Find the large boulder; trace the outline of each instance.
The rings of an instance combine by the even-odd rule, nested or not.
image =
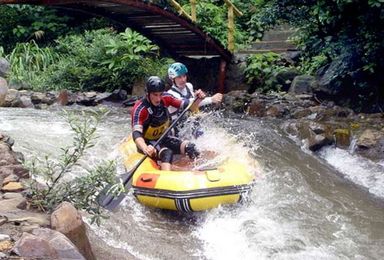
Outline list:
[[[22,237],[16,242],[12,250],[16,254],[26,259],[59,259],[57,260],[71,259],[86,260],[78,251],[71,241],[62,234],[60,232],[45,228],[38,228],[33,230],[32,234],[27,233],[23,233]]]
[[[8,92],[8,87],[7,82],[4,78],[0,77],[0,107],[2,107],[4,105],[6,96]]]
[[[315,77],[307,75],[299,75],[301,76],[297,76],[294,78],[290,88],[289,87],[289,92],[295,94],[312,94],[312,90],[315,89],[316,89],[317,83],[317,79],[316,81]]]
[[[21,99],[21,95],[20,95],[19,91],[18,91],[14,89],[9,89],[4,101],[3,106],[6,107],[21,107],[23,103],[22,103]]]
[[[131,95],[134,96],[138,96],[140,97],[145,95],[145,80],[138,80],[136,81],[135,81],[132,87]]]
[[[0,77],[6,77],[10,69],[10,63],[4,58],[0,58]]]
[[[287,91],[288,91],[292,83],[292,82],[295,78],[295,77],[299,75],[299,73],[297,70],[293,69],[289,69],[277,73],[276,77],[275,75],[276,81],[277,83],[282,86],[282,89],[280,90]]]
[[[358,138],[356,145],[357,145],[356,150],[357,153],[373,160],[380,160],[384,159],[384,131],[379,131],[372,129],[366,129]]]
[[[51,225],[53,229],[58,231],[62,233],[70,239],[76,246],[85,258],[89,260],[95,258],[93,254],[89,240],[86,233],[86,227],[79,212],[68,202],[62,202],[58,207],[51,215]]]
[[[353,64],[356,59],[352,54],[348,54],[339,57],[335,59],[329,64],[321,68],[317,72],[317,74],[319,81],[313,91],[316,94],[320,97],[329,97],[340,96],[346,90],[345,87],[351,85],[351,80],[350,76],[348,72],[353,68],[349,67]]]

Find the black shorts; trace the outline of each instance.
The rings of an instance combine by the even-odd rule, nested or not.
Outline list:
[[[154,148],[157,150],[157,154],[163,148],[169,148],[173,153],[174,154],[181,154],[181,152],[180,147],[183,141],[180,139],[176,137],[171,136],[167,136],[160,142],[161,143]],[[157,142],[155,141],[153,141],[145,140],[148,146],[149,145],[153,145]],[[143,152],[138,149],[138,151],[142,153]]]

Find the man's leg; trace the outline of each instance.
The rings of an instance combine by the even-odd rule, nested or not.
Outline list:
[[[159,152],[159,158],[161,162],[160,166],[161,168],[161,170],[171,170],[171,165],[173,158],[173,151],[166,147],[163,147]]]
[[[180,149],[182,154],[187,154],[191,160],[195,159],[200,156],[200,152],[197,151],[195,144],[192,143],[188,141],[183,141],[180,147]]]

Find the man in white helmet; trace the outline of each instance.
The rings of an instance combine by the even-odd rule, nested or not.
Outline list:
[[[168,70],[168,76],[172,82],[172,86],[167,92],[176,98],[181,99],[188,99],[193,100],[195,97],[195,92],[191,83],[187,81],[187,76],[188,70],[186,66],[181,63],[177,62],[172,64],[171,64]],[[212,104],[221,104],[223,96],[221,93],[217,93],[211,97],[207,97],[199,103],[199,107],[200,107]],[[173,120],[178,117],[178,115],[183,111],[178,108],[171,106],[167,108]],[[201,129],[200,131],[196,125],[195,126],[193,133],[196,138],[201,134]],[[176,136],[179,130],[176,127]],[[200,89],[197,91],[201,91]]]

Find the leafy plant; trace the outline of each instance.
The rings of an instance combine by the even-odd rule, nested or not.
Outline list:
[[[263,54],[257,54],[249,56],[247,60],[247,65],[244,72],[247,82],[251,85],[250,92],[252,92],[257,89],[263,92],[266,92],[274,90],[279,90],[273,79],[276,74],[288,68],[283,64],[279,55],[271,52]]]
[[[108,65],[108,69],[112,69],[113,71],[117,71],[125,68],[127,63],[140,61],[144,56],[148,56],[152,54],[156,56],[159,49],[156,45],[152,44],[148,39],[136,32],[131,30],[132,29],[128,28],[124,31],[118,35],[122,37],[117,37],[114,39],[110,39],[109,44],[106,45],[106,53],[109,57],[101,63]]]
[[[52,48],[40,48],[34,41],[27,43],[19,43],[7,57],[10,62],[11,66],[10,80],[18,82],[25,82],[29,83],[33,85],[38,83],[40,79],[39,76],[53,64],[58,61],[60,56],[53,52]]]
[[[384,89],[382,85],[384,77],[381,72],[384,68],[382,60],[384,49],[384,33],[382,29],[384,25],[384,2],[380,0],[360,1],[349,0],[327,1],[315,1],[307,0],[298,2],[293,0],[268,0],[260,16],[271,25],[283,22],[299,29],[299,46],[303,52],[303,69],[312,72],[321,65],[337,66],[341,69],[334,70],[332,75],[328,75],[337,85],[341,85],[345,94],[350,96],[347,98],[358,99],[364,96],[371,100],[371,106],[376,107],[384,104]]]
[[[29,201],[31,205],[45,211],[51,211],[59,204],[64,201],[71,202],[76,208],[86,210],[92,217],[92,222],[99,224],[103,217],[102,210],[96,200],[100,191],[108,185],[114,185],[116,168],[114,161],[106,161],[90,170],[86,170],[87,174],[83,177],[78,177],[72,180],[66,179],[67,174],[74,171],[76,167],[84,168],[80,161],[88,149],[94,146],[93,140],[96,138],[96,132],[97,126],[102,118],[107,114],[107,111],[97,111],[87,115],[83,112],[81,117],[72,113],[65,112],[65,116],[74,135],[73,144],[69,147],[61,149],[62,153],[57,160],[52,159],[47,156],[42,160],[35,158],[28,164],[25,164],[29,170],[32,177],[30,185],[30,191]]]

